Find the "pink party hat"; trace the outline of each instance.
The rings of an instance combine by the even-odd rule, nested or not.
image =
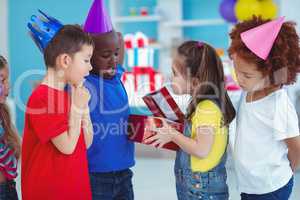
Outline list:
[[[89,33],[96,34],[101,34],[105,33],[110,32],[113,30],[112,23],[110,17],[107,12],[104,4],[103,0],[94,0],[94,1],[89,11],[89,13],[85,22],[84,27],[84,31]]]
[[[263,59],[266,60],[271,50],[275,40],[281,28],[281,27],[284,22],[284,17],[279,17],[279,18],[266,23],[241,33],[241,38],[243,42],[254,54]]]

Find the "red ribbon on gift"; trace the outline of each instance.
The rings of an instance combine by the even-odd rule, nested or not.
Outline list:
[[[124,42],[125,44],[125,48],[128,49],[132,49],[133,47],[133,42],[130,40],[125,40]]]
[[[171,95],[166,87],[164,87],[159,90],[151,93],[143,97],[143,99],[145,103],[154,116],[159,117],[168,118],[169,112],[172,111],[172,112],[177,119],[169,119],[181,123],[183,123],[185,119],[185,116]],[[167,102],[168,105],[171,110],[163,110],[162,106],[161,108],[162,102],[163,101]],[[158,95],[163,98],[159,99],[154,97]]]
[[[139,48],[143,48],[147,45],[145,45],[145,41],[144,38],[138,38],[137,41],[137,47]]]
[[[184,123],[185,117],[184,115],[166,87],[164,87],[159,90],[151,93],[143,97],[144,102],[155,117],[170,118],[166,122],[181,133],[185,132],[184,131]],[[155,132],[147,131],[147,125],[148,125],[154,122],[156,127],[161,127],[161,120],[153,117],[136,115],[130,115],[128,123],[128,127],[129,139],[136,142],[147,144],[150,144],[143,141],[148,138],[155,134]],[[180,148],[175,143],[169,142],[162,147],[164,148],[173,150],[177,150]],[[170,119],[174,117],[178,119]]]
[[[134,80],[134,88],[136,92],[138,88],[138,86],[137,77],[141,75],[148,75],[149,77],[150,91],[155,91],[155,75],[156,73],[154,69],[152,68],[154,67],[133,67],[132,74],[133,72]]]
[[[151,117],[147,116],[137,115],[130,115],[128,121],[128,128],[129,140],[140,143],[149,145],[149,143],[145,143],[145,140],[155,134],[155,132],[149,131],[148,132],[146,128],[149,121]],[[181,133],[183,133],[184,129],[184,125],[185,124],[168,121],[169,125],[170,125]],[[169,142],[163,146],[163,148],[171,150],[175,150],[175,151],[179,149],[178,145],[172,142]],[[155,121],[155,125],[156,123],[159,128],[161,123],[162,123],[160,119],[151,118]]]
[[[127,75],[132,73],[127,71],[125,73],[124,71],[122,78],[122,82],[125,83],[127,79]]]

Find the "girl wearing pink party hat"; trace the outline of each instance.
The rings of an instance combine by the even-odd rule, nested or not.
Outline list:
[[[244,91],[239,102],[237,114],[237,121],[233,149],[233,153],[235,168],[242,200],[269,200],[273,199],[287,200],[292,192],[293,182],[293,175],[300,161],[300,138],[299,133],[298,120],[295,109],[288,96],[286,91],[283,86],[292,84],[296,82],[296,76],[300,66],[300,55],[299,39],[293,22],[284,22],[284,18],[282,17],[272,21],[268,20],[263,20],[258,17],[254,17],[250,20],[238,23],[230,34],[232,41],[229,50],[229,54],[234,63],[236,73],[239,84]]]

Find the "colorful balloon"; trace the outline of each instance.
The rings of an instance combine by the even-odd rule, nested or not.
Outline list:
[[[235,23],[237,22],[237,18],[236,18],[234,9],[236,2],[236,0],[223,0],[220,5],[219,10],[221,15],[226,21],[230,22]]]
[[[262,13],[262,18],[265,19],[274,19],[277,15],[277,13],[278,9],[276,4],[271,0],[264,0],[262,1],[261,2],[261,8],[263,12]]]
[[[241,21],[247,20],[252,18],[253,15],[259,16],[260,15],[261,17],[262,13],[261,5],[260,1],[256,0],[238,0],[235,6],[235,14],[238,20]]]

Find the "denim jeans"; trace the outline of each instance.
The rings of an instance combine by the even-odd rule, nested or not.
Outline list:
[[[202,173],[196,172],[192,172],[189,170],[175,170],[176,184],[176,188],[178,200],[196,200],[200,199],[205,200],[228,200],[229,196],[228,191],[228,187],[226,183],[227,176],[225,170],[224,173],[212,172]]]
[[[248,194],[242,193],[241,196],[241,200],[288,200],[291,194],[293,186],[293,176],[288,183],[286,185],[279,189],[273,192],[265,194],[259,195],[252,194]]]
[[[190,165],[190,155],[180,149],[176,154],[176,158],[174,170],[175,174],[176,182],[176,186],[177,196],[178,200],[200,200],[198,199],[207,200],[228,200],[229,196],[227,182],[226,184],[227,176],[225,165],[227,157],[225,152],[219,164],[214,168],[207,172],[192,172]],[[190,136],[190,130],[188,125],[186,125],[184,134],[187,136]]]
[[[132,182],[133,173],[130,169],[126,169],[126,170],[104,173],[90,173],[90,178],[92,194],[92,199],[95,200],[133,200],[134,196]]]
[[[16,185],[15,181],[8,181],[4,183],[1,183],[0,186],[0,200],[18,200],[18,197],[16,189]]]

